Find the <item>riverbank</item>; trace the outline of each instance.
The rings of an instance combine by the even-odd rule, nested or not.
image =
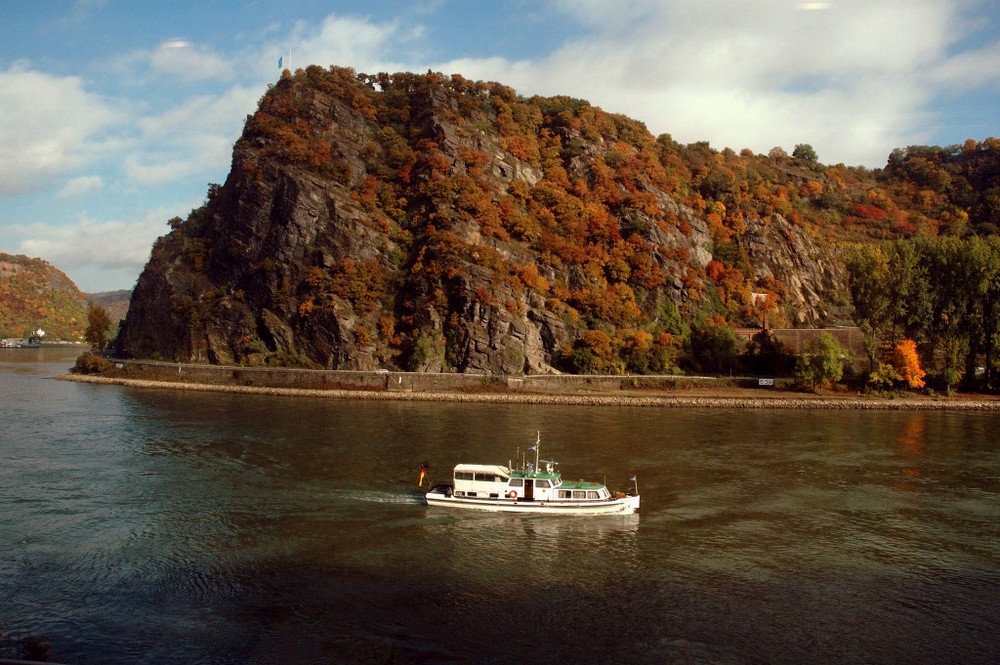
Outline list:
[[[619,391],[591,394],[574,393],[562,394],[549,394],[514,391],[493,392],[488,390],[468,391],[405,392],[370,390],[292,388],[252,385],[231,385],[72,374],[57,377],[61,380],[85,383],[126,386],[147,389],[163,389],[328,399],[355,399],[393,401],[420,401],[605,406],[673,408],[785,409],[908,410],[1000,411],[1000,400],[989,396],[909,396],[896,398],[842,394],[811,394],[772,390],[768,391],[731,387],[679,389],[675,391],[649,391],[640,395]]]

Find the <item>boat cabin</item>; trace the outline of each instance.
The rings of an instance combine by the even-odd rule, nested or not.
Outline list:
[[[454,467],[454,496],[490,499],[507,499],[533,501],[589,501],[608,500],[611,495],[604,485],[585,481],[565,482],[549,463],[544,471],[534,471],[529,464],[525,470],[512,470],[505,466],[489,465],[459,464]]]

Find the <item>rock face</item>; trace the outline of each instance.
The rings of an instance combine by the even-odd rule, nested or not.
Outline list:
[[[710,267],[717,259],[706,211],[683,203],[690,176],[679,177],[672,171],[670,146],[653,138],[641,124],[568,98],[523,99],[504,86],[433,74],[359,75],[347,69],[313,67],[283,79],[265,95],[234,148],[232,168],[225,185],[211,186],[206,203],[158,240],[136,287],[117,343],[128,356],[217,363],[278,364],[344,369],[402,368],[411,370],[498,373],[586,371],[600,358],[609,370],[658,369],[650,360],[706,308],[734,318],[752,315],[751,291],[765,288],[771,295],[776,315],[798,323],[815,325],[831,315],[828,304],[843,287],[843,275],[830,253],[779,214],[751,216],[733,245],[753,268],[740,289],[722,294]]]

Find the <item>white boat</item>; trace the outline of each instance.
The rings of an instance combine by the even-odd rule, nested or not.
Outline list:
[[[640,499],[636,480],[633,475],[634,493],[612,492],[602,483],[581,480],[577,481],[564,480],[555,468],[556,462],[539,460],[540,435],[531,449],[535,454],[534,464],[521,459],[519,469],[509,465],[457,464],[453,471],[453,483],[435,483],[425,494],[426,505],[490,511],[498,511],[537,514],[583,515],[604,514],[632,514],[639,509]],[[421,468],[421,483],[425,471]]]

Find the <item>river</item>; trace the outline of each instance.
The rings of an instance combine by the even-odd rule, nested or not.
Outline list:
[[[62,663],[469,663],[489,665],[548,663],[998,663],[1000,654],[1000,416],[993,412],[671,409],[354,401],[141,389],[55,381],[72,363],[78,349],[0,350],[0,631],[15,641],[31,633],[51,643],[51,660]],[[566,477],[598,479],[623,490],[635,474],[643,498],[640,514],[627,517],[539,517],[474,514],[424,507],[415,491],[419,464],[429,463],[432,479],[444,479],[457,462],[505,463],[532,442],[542,433],[543,457],[555,459]]]

